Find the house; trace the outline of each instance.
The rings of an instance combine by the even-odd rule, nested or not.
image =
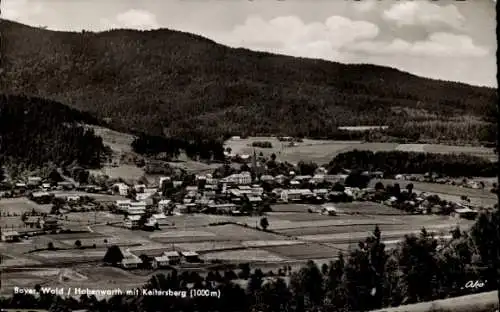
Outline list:
[[[6,242],[14,242],[18,241],[20,236],[18,232],[14,231],[2,231],[1,234],[1,241]]]
[[[160,212],[164,212],[168,210],[169,210],[172,205],[172,201],[171,200],[163,199],[165,200],[160,200],[158,203],[158,209],[156,209]]]
[[[231,203],[226,203],[224,204],[212,204],[208,206],[209,209],[218,212],[230,212],[236,209],[236,205]]]
[[[294,179],[300,182],[308,181],[313,177],[310,175],[300,175],[295,177],[294,178]]]
[[[117,183],[112,186],[112,187],[119,195],[123,196],[127,196],[129,191],[129,186],[124,183]]]
[[[285,202],[292,201],[297,201],[301,200],[303,197],[313,196],[313,193],[308,189],[292,189],[288,190],[283,190],[281,193],[281,200]]]
[[[124,269],[134,269],[138,268],[139,265],[142,264],[142,260],[138,257],[134,256],[130,256],[122,259],[121,266]]]
[[[265,182],[272,182],[274,181],[274,177],[271,175],[263,175],[260,177],[260,181]]]
[[[27,185],[33,187],[38,186],[42,183],[42,179],[41,177],[31,176],[33,177],[28,177],[28,181]]]
[[[24,221],[24,223],[27,227],[32,228],[38,227],[40,226],[40,222],[41,218],[37,216],[28,216]]]
[[[153,257],[152,266],[154,269],[167,267],[169,264],[169,258],[165,256],[161,255],[163,256]]]
[[[176,180],[177,181],[173,181],[173,185],[175,189],[176,188],[182,186],[183,182],[184,181],[180,181]]]
[[[194,192],[194,193],[198,192],[198,186],[188,186],[185,188],[186,192]]]
[[[40,220],[39,223],[41,228],[45,230],[51,230],[58,229],[59,227],[59,221],[57,218],[53,217],[45,217],[45,218]]]
[[[116,208],[120,211],[124,212],[128,211],[129,208],[131,204],[131,200],[117,200],[115,204]]]
[[[42,183],[42,188],[43,190],[47,190],[51,189],[51,184],[49,183]]]
[[[170,182],[171,180],[171,178],[169,177],[160,177],[159,180],[159,188],[162,189],[164,181],[165,182]]]
[[[252,180],[251,174],[248,172],[244,172],[237,174],[233,174],[229,176],[222,179],[221,182],[224,183],[228,183],[240,185],[244,185],[251,184]]]
[[[280,174],[281,175],[278,175],[274,178],[275,182],[279,184],[283,184],[287,179],[288,178],[284,175]]]
[[[143,193],[146,188],[146,185],[144,184],[137,184],[133,186],[134,191],[138,193]]]
[[[332,205],[324,205],[321,210],[321,214],[331,216],[336,216],[337,214],[337,209]]]
[[[181,255],[176,251],[168,251],[163,253],[163,256],[167,258],[170,265],[175,265],[180,263],[181,259]]]
[[[155,193],[144,192],[142,193],[137,193],[135,197],[135,200],[138,201],[145,201],[152,198],[155,194]]]
[[[139,227],[140,225],[141,216],[139,215],[131,215],[125,218],[123,223],[124,227],[131,229],[134,229]]]
[[[248,201],[253,205],[257,205],[261,203],[262,203],[262,198],[260,196],[256,196],[250,195],[251,196],[247,196]]]
[[[58,182],[57,185],[59,187],[66,190],[71,190],[75,188],[74,184],[68,181],[61,181],[63,182]]]
[[[309,182],[314,184],[317,183],[321,183],[325,181],[325,175],[321,174],[315,174],[309,181]]]
[[[167,219],[167,216],[163,213],[156,213],[158,214],[153,214],[151,218],[153,218],[158,222],[162,221]]]
[[[147,204],[143,201],[138,201],[140,202],[131,202],[127,210],[127,213],[130,215],[141,215],[145,213]]]
[[[66,199],[66,201],[71,202],[76,202],[80,200],[80,196],[76,195],[70,195],[72,196],[67,196]]]
[[[200,262],[199,256],[198,253],[190,251],[185,251],[187,252],[181,252],[182,257],[186,260],[184,261],[191,263]]]
[[[475,210],[471,209],[467,207],[463,207],[465,208],[456,208],[453,214],[456,217],[462,218],[470,220],[474,220],[478,214],[479,213]]]
[[[327,189],[314,189],[313,192],[314,195],[317,196],[327,196],[329,192],[329,190]]]
[[[27,187],[28,186],[24,183],[16,183],[15,186],[16,189],[25,190]]]
[[[54,196],[51,194],[47,192],[33,192],[30,197],[31,200],[39,204],[49,204],[51,203]]]

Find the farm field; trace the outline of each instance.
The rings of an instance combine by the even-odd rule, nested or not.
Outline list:
[[[288,259],[305,260],[312,259],[333,258],[339,253],[339,249],[329,246],[323,244],[313,243],[304,243],[291,246],[276,246],[264,248],[263,249],[270,251]]]
[[[378,215],[407,215],[407,213],[403,211],[394,208],[383,204],[371,202],[354,202],[350,203],[338,203],[334,204],[339,214],[355,214]]]
[[[256,153],[262,152],[266,157],[275,152],[278,160],[296,163],[301,160],[308,161],[313,161],[322,164],[328,163],[338,154],[356,149],[361,150],[369,150],[374,152],[381,151],[399,151],[418,152],[441,153],[464,153],[494,160],[497,160],[492,148],[463,146],[457,146],[433,144],[405,144],[378,142],[344,141],[322,140],[315,140],[305,139],[300,143],[296,143],[296,146],[289,147],[287,142],[281,142],[275,137],[250,137],[245,139],[231,139],[225,142],[225,147],[230,147],[233,154],[246,154],[251,155],[254,149],[251,145],[256,141],[268,141],[272,144],[272,148],[255,148]]]
[[[52,205],[40,205],[24,197],[19,198],[0,198],[0,212],[3,213],[17,214],[20,216],[25,212],[31,212],[34,208],[38,212],[45,213],[49,213]]]
[[[273,252],[261,249],[252,249],[250,250],[246,250],[226,251],[205,253],[203,256],[203,260],[222,260],[240,262],[249,262],[247,261],[256,262],[280,262],[287,259],[277,255]]]
[[[380,180],[376,180],[371,181],[371,185],[373,185],[379,181],[385,185],[398,183],[401,187],[401,188],[405,188],[408,184],[412,183],[414,186],[414,192],[423,192],[440,195],[454,196],[449,199],[455,200],[457,196],[459,201],[462,195],[469,197],[473,202],[474,200],[478,203],[482,203],[488,206],[492,206],[498,202],[497,196],[495,194],[491,193],[489,188],[483,189],[473,189],[450,185],[442,184],[431,183],[389,179],[384,179]]]

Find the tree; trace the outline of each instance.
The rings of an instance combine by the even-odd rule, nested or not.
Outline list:
[[[277,157],[275,153],[272,153],[270,157],[270,158],[274,163],[276,161]]]
[[[411,195],[413,192],[414,187],[413,183],[408,183],[410,184],[407,184],[406,188],[409,194]]]
[[[119,263],[123,260],[124,256],[120,248],[116,245],[111,245],[113,246],[108,247],[107,251],[103,259],[103,262],[106,263],[110,264],[115,265]]]
[[[260,221],[260,225],[263,230],[266,231],[269,225],[268,219],[264,217],[265,218],[261,218]]]
[[[53,242],[49,242],[48,245],[48,250],[54,250],[54,246]]]
[[[75,243],[75,247],[77,248],[81,248],[82,246],[82,244],[80,240],[76,240]]]
[[[375,185],[375,190],[378,191],[383,191],[385,188],[382,182],[377,182]]]

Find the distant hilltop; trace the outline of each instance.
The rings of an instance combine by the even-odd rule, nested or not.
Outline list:
[[[73,108],[88,112],[122,130],[143,132],[148,134],[178,136],[268,133],[314,137],[327,136],[341,126],[372,125],[389,125],[432,118],[452,118],[465,115],[480,119],[490,114],[496,102],[496,94],[494,89],[418,77],[392,68],[370,65],[347,65],[333,62],[286,56],[227,47],[196,35],[165,29],[149,31],[115,30],[97,33],[91,32],[59,32],[2,20],[0,26],[2,37],[2,66],[4,71],[0,85],[0,93],[19,93],[58,101]]]

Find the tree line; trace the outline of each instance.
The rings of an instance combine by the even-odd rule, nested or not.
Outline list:
[[[92,130],[86,129],[77,123],[82,122],[93,122],[92,118],[68,108],[58,103],[42,99],[8,95],[0,95],[0,156],[5,162],[24,163],[28,166],[42,166],[48,163],[53,163],[59,165],[66,165],[75,162],[86,167],[99,167],[101,160],[108,154],[108,149],[103,145],[102,138],[98,137]]]
[[[222,140],[212,139],[204,139],[202,136],[195,139],[189,140],[189,138],[176,138],[141,134],[135,138],[131,145],[134,151],[135,152],[144,155],[152,155],[165,154],[167,159],[175,159],[183,152],[192,159],[224,161],[224,150]]]
[[[138,296],[117,295],[111,298],[99,300],[91,296],[83,296],[79,299],[63,299],[45,294],[38,297],[16,294],[12,298],[2,298],[2,307],[13,308],[49,309],[53,311],[65,311],[84,308],[93,311],[260,311],[268,312],[281,311],[357,311],[368,311],[380,308],[440,299],[496,289],[500,281],[494,278],[499,267],[500,243],[498,232],[500,211],[492,212],[481,214],[469,231],[462,231],[458,228],[451,231],[452,239],[448,241],[435,236],[424,229],[417,235],[413,234],[405,236],[402,242],[394,249],[388,249],[384,243],[383,234],[377,225],[371,236],[363,240],[350,252],[340,253],[327,264],[320,266],[310,261],[298,271],[284,270],[265,274],[259,269],[250,272],[249,267],[242,267],[237,273],[230,269],[211,271],[204,277],[195,272],[178,274],[175,270],[166,275],[160,274],[153,276],[143,289],[169,290],[186,290],[190,287],[220,290],[221,298],[205,297],[191,298],[144,296],[140,292]],[[466,282],[478,280],[485,284],[479,289],[471,289]],[[233,282],[238,278],[246,280],[246,287]]]
[[[362,64],[345,64],[285,56],[226,47],[201,37],[166,29],[150,31],[116,30],[104,32],[58,33],[6,21],[2,23],[3,72],[0,85],[11,92],[25,92],[42,97],[49,95],[72,107],[87,111],[121,129],[140,131],[152,135],[162,135],[166,129],[171,137],[206,134],[216,138],[227,133],[235,135],[264,133],[289,136],[328,137],[340,126],[393,124],[399,120],[410,121],[416,118],[393,111],[395,107],[417,109],[448,118],[455,116],[493,117],[498,96],[493,88],[475,87],[453,82],[438,81],[414,76],[391,68]]]
[[[438,173],[451,177],[468,176],[478,176],[493,177],[498,174],[498,162],[492,162],[486,159],[476,156],[464,154],[447,154],[416,152],[392,151],[382,151],[376,152],[361,150],[354,150],[337,155],[326,167],[332,172],[337,172],[339,168],[354,169],[374,171],[380,170],[386,174],[392,175],[406,173],[424,174],[429,172]]]

